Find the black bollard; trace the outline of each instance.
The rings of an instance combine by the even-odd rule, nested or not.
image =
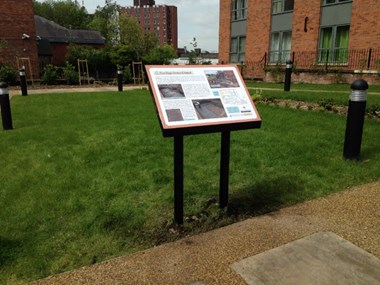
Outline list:
[[[3,128],[5,130],[9,130],[13,129],[12,122],[11,111],[10,106],[9,93],[7,88],[8,86],[6,83],[2,82],[0,84],[0,104],[2,120]]]
[[[286,62],[285,76],[284,87],[284,91],[290,91],[291,82],[291,78],[293,62],[289,60],[287,61]]]
[[[20,83],[22,94],[22,96],[26,96],[28,95],[27,88],[26,73],[24,68],[21,68],[19,71],[20,79]]]
[[[121,92],[123,91],[123,70],[122,68],[118,68],[117,71],[117,75],[118,87],[118,91]]]
[[[351,87],[352,91],[349,99],[349,103],[347,119],[345,138],[344,147],[344,158],[347,159],[360,160],[360,152],[362,137],[366,104],[366,98],[368,86],[367,82],[363,80],[357,80],[352,83]]]

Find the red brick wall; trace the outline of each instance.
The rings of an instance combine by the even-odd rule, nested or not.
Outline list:
[[[380,48],[380,26],[379,22],[380,10],[379,0],[356,0],[352,2],[352,12],[350,30],[350,40],[349,47],[352,49]]]
[[[246,61],[252,61],[257,62],[261,60],[266,52],[269,50],[270,39],[271,21],[271,9],[272,5],[271,1],[259,1],[262,3],[258,4],[258,1],[249,1],[248,5],[247,28],[246,43],[247,41],[246,50]]]
[[[39,70],[38,63],[37,45],[32,0],[0,0],[0,9],[1,13],[0,20],[0,61],[3,63],[7,62],[12,64],[17,68],[16,57],[29,57],[33,68],[34,78],[39,78],[38,74]],[[21,39],[24,33],[30,36],[28,39]]]
[[[67,51],[67,44],[59,43],[51,43],[50,45],[52,53],[51,62],[51,64],[59,66],[61,66],[65,65],[65,58]]]
[[[271,0],[248,0],[248,9],[246,43],[246,77],[253,77],[262,71],[262,65],[257,63],[269,49],[270,44],[271,16]],[[359,49],[380,48],[380,26],[378,22],[378,18],[380,14],[380,9],[379,0],[354,0],[352,3],[352,11],[350,31],[350,37],[349,50]],[[321,0],[294,0],[294,7],[292,29],[292,52],[317,52],[319,36],[321,12]],[[230,29],[231,25],[230,18],[231,0],[220,0],[219,44],[219,62],[229,63],[230,36]],[[307,31],[305,31],[305,19],[307,16]],[[259,74],[258,78],[262,76]]]
[[[318,42],[320,21],[321,7],[321,0],[295,0],[294,3],[293,21],[292,28],[292,51],[298,52],[301,51],[316,51],[318,48]],[[305,26],[305,19],[307,16],[307,26],[306,24],[307,31],[304,30]]]
[[[157,7],[124,7],[121,9],[121,13],[125,13],[131,17],[139,18],[140,26],[143,32],[152,32],[157,34],[160,41],[160,45],[168,44],[172,45],[174,49],[178,49],[178,30],[177,7],[175,6],[159,5],[158,10],[159,14],[158,23],[155,23],[154,12]],[[149,19],[145,18],[144,13],[149,14]],[[166,15],[165,19],[163,16],[164,12]],[[157,27],[160,29],[157,32]]]
[[[168,43],[172,45],[176,51],[178,48],[178,26],[177,11],[177,7],[173,6],[167,6],[167,9],[170,10],[170,16],[171,14],[169,21],[170,21],[170,25],[168,28],[168,33],[170,29],[170,40],[168,37]]]
[[[229,62],[230,40],[230,28],[231,14],[230,12],[231,0],[220,0],[220,4],[219,27],[219,53],[218,57],[219,63],[227,63]]]

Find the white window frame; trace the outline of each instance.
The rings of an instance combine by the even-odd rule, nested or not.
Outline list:
[[[248,0],[232,0],[231,3],[231,21],[234,21],[243,20],[247,18],[248,4]]]
[[[246,40],[246,36],[236,36],[238,37],[233,37],[231,38],[230,55],[230,63],[244,63],[245,61]],[[236,45],[231,44],[233,43],[231,42],[236,41]]]
[[[320,28],[320,34],[318,44],[318,63],[338,63],[342,64],[347,63],[348,59],[348,45],[350,30],[350,25],[335,25],[331,26],[325,26]],[[348,36],[347,47],[336,47],[337,41],[337,30],[342,27],[348,27]],[[323,43],[323,34],[325,29],[332,29],[331,45],[327,48],[322,47]]]
[[[294,0],[272,0],[272,14],[275,14],[291,12],[294,10]],[[286,9],[287,4],[292,4],[292,9]]]
[[[282,31],[272,32],[271,35],[270,41],[269,62],[271,64],[284,63],[288,60],[290,60],[291,50],[292,31],[290,30],[285,30],[287,31]],[[291,36],[290,37],[290,44],[289,48],[284,49],[284,41],[285,35]],[[279,39],[278,43],[277,48],[273,49],[273,37],[274,35],[278,35]]]
[[[347,2],[352,2],[352,0],[323,0],[323,4],[324,6],[329,5],[341,4]]]

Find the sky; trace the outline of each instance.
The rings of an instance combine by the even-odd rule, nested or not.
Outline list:
[[[189,49],[193,49],[193,46],[189,43],[193,42],[193,38],[196,37],[197,47],[210,52],[218,52],[219,11],[219,0],[155,0],[156,5],[172,5],[177,7],[178,19],[178,47],[181,48],[185,46]],[[89,13],[93,13],[96,9],[97,6],[103,7],[105,4],[105,0],[79,0],[80,5],[83,3]],[[133,6],[133,0],[116,0],[115,2],[121,6]]]

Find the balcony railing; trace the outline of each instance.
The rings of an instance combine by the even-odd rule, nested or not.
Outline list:
[[[318,69],[333,70],[340,70],[350,72],[359,70],[362,71],[376,71],[380,72],[380,48],[375,49],[360,49],[356,50],[338,49],[334,50],[333,52],[329,50],[320,50],[316,52],[291,52],[291,59],[294,63],[294,65],[297,69],[320,70]]]

